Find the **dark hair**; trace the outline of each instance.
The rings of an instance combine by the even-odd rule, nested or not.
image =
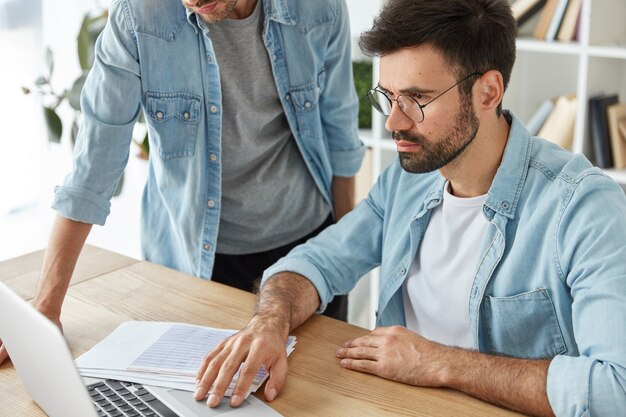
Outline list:
[[[515,59],[516,45],[517,25],[507,0],[387,0],[371,29],[361,35],[359,44],[364,53],[370,56],[382,56],[403,49],[428,44],[432,45],[442,56],[448,67],[461,79],[475,72],[483,73],[489,70],[497,70],[502,74],[505,90],[508,84]],[[464,95],[470,95],[473,83],[464,83],[459,90]]]

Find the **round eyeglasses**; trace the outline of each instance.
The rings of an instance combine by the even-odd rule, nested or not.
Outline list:
[[[428,105],[455,87],[475,76],[482,76],[483,73],[475,72],[462,79],[426,103],[421,104],[416,97],[419,94],[402,94],[394,99],[390,98],[387,93],[379,89],[381,87],[376,87],[368,91],[368,98],[374,109],[386,116],[391,113],[393,101],[397,102],[400,109],[404,114],[416,123],[421,123],[425,117],[423,109]]]

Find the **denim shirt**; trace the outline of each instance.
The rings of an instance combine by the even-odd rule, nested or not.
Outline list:
[[[82,93],[81,102],[84,117],[75,149],[73,171],[56,191],[53,207],[64,217],[91,224],[103,224],[110,210],[110,200],[129,157],[129,149],[133,127],[143,108],[147,124],[151,151],[148,177],[142,200],[142,248],[145,258],[190,274],[210,279],[214,259],[220,212],[221,182],[221,91],[219,73],[207,26],[183,7],[180,0],[114,0],[111,5],[109,22],[97,42],[95,61]],[[330,204],[332,176],[350,177],[358,171],[364,152],[357,130],[358,103],[351,72],[350,38],[347,9],[344,0],[262,0],[265,15],[263,41],[269,54],[277,90],[299,149],[316,185]]]
[[[475,345],[480,352],[532,359],[552,359],[548,371],[547,392],[553,411],[560,416],[623,415],[626,405],[626,199],[621,188],[580,155],[573,155],[551,143],[531,136],[513,114],[511,128],[503,158],[483,206],[483,214],[490,224],[483,241],[467,244],[479,244],[481,253],[471,292],[468,308]],[[439,173],[413,174],[404,172],[397,161],[381,175],[367,198],[339,222],[306,244],[296,248],[264,274],[264,283],[272,275],[281,271],[292,271],[305,276],[315,285],[320,297],[322,311],[334,295],[348,293],[360,277],[380,265],[380,294],[377,317],[377,326],[406,325],[401,288],[426,229],[432,209],[442,203],[445,179]]]

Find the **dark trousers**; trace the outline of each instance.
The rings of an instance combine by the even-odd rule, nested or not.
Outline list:
[[[240,255],[234,255],[216,254],[215,259],[212,276],[212,280],[250,292],[257,292],[263,271],[272,265],[296,246],[315,236],[324,229],[333,223],[332,217],[330,215],[327,220],[317,229],[310,234],[287,245],[264,252]],[[347,321],[347,314],[348,304],[347,295],[335,296],[333,300],[327,307],[323,314],[330,317],[345,321]]]

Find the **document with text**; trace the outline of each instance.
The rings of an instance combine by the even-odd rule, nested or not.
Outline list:
[[[195,375],[204,357],[223,340],[235,334],[237,330],[213,328],[179,323],[131,321],[123,323],[103,340],[75,361],[82,376],[101,378],[111,378],[190,391],[195,391]],[[262,367],[255,377],[248,395],[258,389],[269,375]],[[289,336],[286,346],[288,356],[293,351],[296,341],[295,336]],[[230,396],[238,378],[239,371],[233,379],[226,395]]]

